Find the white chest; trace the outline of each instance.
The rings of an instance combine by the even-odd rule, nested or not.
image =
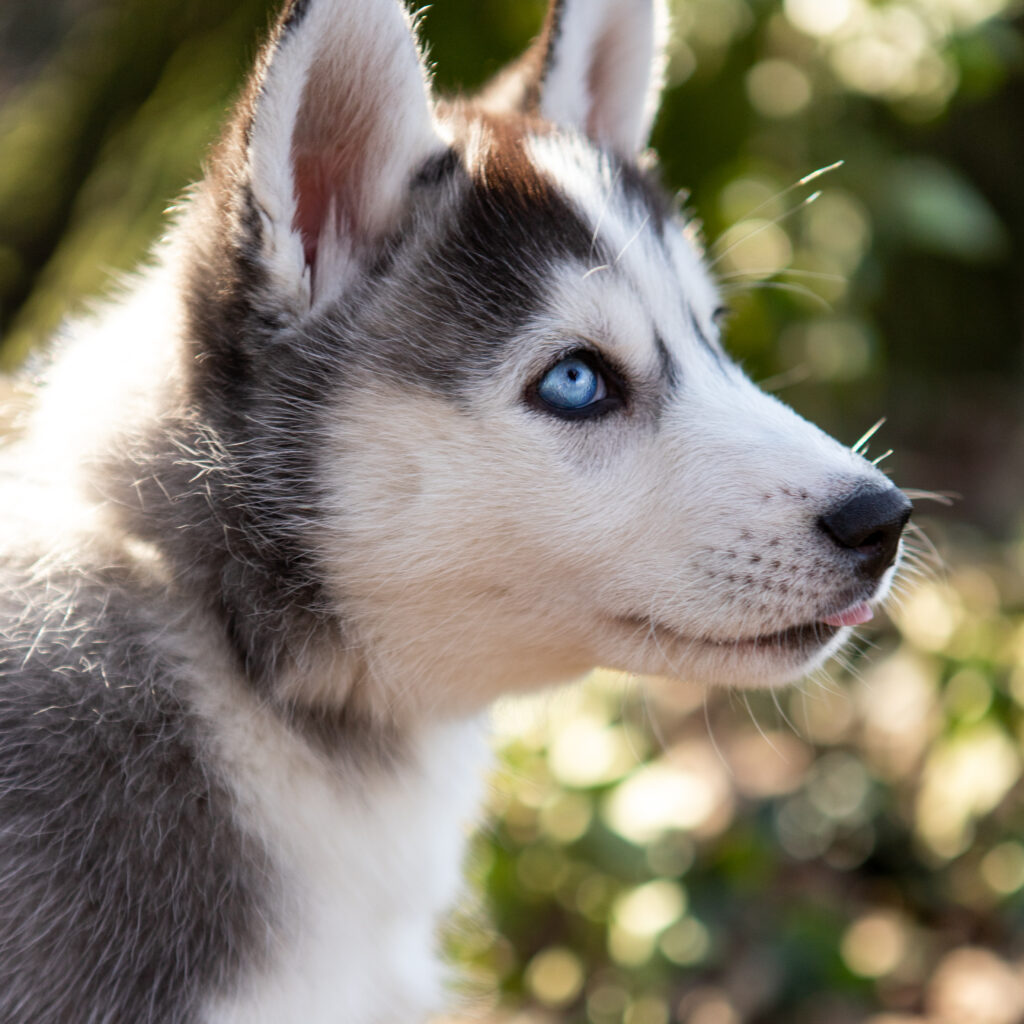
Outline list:
[[[206,1024],[392,1024],[399,1020],[413,1024],[441,1007],[441,974],[435,953],[435,933],[440,915],[451,906],[458,889],[466,830],[478,800],[485,745],[478,722],[425,727],[416,738],[412,757],[397,771],[344,776],[280,743],[265,745],[271,736],[247,736],[237,786],[246,825],[264,838],[271,852],[280,889],[268,963],[255,969],[234,994],[209,1004]]]

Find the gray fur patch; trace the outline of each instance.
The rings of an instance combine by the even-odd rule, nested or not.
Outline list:
[[[242,965],[258,958],[266,889],[264,857],[257,845],[234,827],[228,793],[203,765],[199,724],[175,694],[176,664],[152,615],[164,605],[158,594],[128,589],[110,574],[59,573],[29,584],[8,570],[0,583],[0,725],[4,755],[0,762],[0,861],[4,866],[0,921],[0,1020],[52,1024],[111,1022],[174,1024],[194,1020],[202,999],[233,984]]]

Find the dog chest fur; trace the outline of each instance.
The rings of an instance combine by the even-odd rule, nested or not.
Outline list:
[[[419,1020],[442,1007],[442,981],[435,949],[439,917],[455,900],[465,834],[480,794],[481,766],[487,752],[482,725],[474,720],[426,725],[376,764],[316,753],[255,701],[241,685],[212,695],[208,687],[198,691],[199,712],[215,725],[214,756],[222,763],[237,801],[240,824],[262,838],[272,867],[270,916],[265,957],[239,978],[233,990],[212,1000],[201,1015],[206,1024],[279,1024],[286,1021],[367,1021]]]

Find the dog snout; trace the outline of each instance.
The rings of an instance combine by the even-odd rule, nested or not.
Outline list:
[[[860,571],[866,576],[877,579],[894,563],[897,554],[900,537],[912,511],[912,504],[898,488],[890,487],[885,489],[860,491],[845,499],[833,510],[819,518],[818,525],[838,547],[856,556]]]

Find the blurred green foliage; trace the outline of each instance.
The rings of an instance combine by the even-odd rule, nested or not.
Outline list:
[[[730,346],[758,379],[849,443],[885,411],[891,418],[874,445],[898,450],[889,464],[900,483],[961,492],[964,500],[933,523],[952,564],[905,588],[892,624],[832,677],[777,695],[706,695],[660,681],[637,684],[599,674],[585,687],[498,711],[502,764],[470,866],[482,896],[448,930],[450,953],[470,971],[466,998],[486,1015],[595,1024],[1005,1024],[1024,1020],[1024,796],[1020,779],[1024,708],[1024,553],[1018,540],[1024,483],[1024,420],[1021,416],[1024,240],[1024,47],[1017,3],[1009,0],[674,0],[675,30],[665,102],[653,136],[668,185],[688,188],[731,308]],[[193,181],[272,12],[267,0],[8,0],[0,14],[0,323],[9,339],[0,358],[13,367],[75,307],[137,261],[160,229],[164,205]],[[543,0],[438,0],[423,21],[441,88],[473,88],[523,48],[540,23]]]

